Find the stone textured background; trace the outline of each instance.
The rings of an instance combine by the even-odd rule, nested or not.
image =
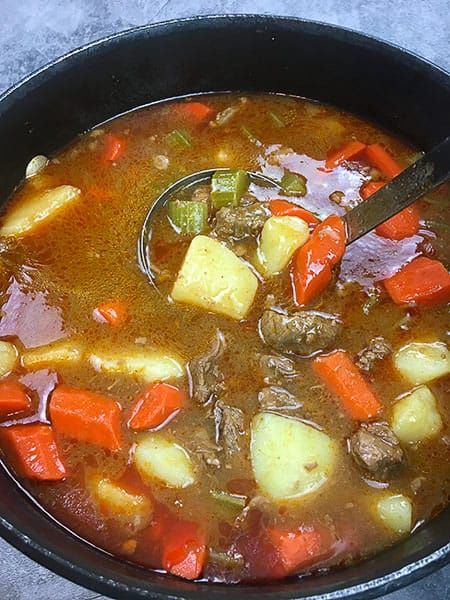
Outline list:
[[[450,71],[450,4],[449,0],[303,0],[190,0],[70,0],[64,1],[46,0],[0,0],[0,93],[39,67],[65,53],[90,41],[137,25],[198,14],[241,13],[268,13],[301,17],[345,26],[382,38],[423,56]],[[104,597],[68,582],[23,556],[4,541],[0,539],[0,600],[92,600]],[[450,567],[446,567],[416,584],[387,596],[384,600],[444,600],[450,597]]]

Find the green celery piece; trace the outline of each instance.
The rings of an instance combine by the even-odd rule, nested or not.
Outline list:
[[[254,143],[259,141],[245,126],[241,126],[241,129],[240,127],[241,132],[250,142]]]
[[[212,489],[210,492],[211,496],[216,500],[224,504],[229,506],[231,508],[242,509],[245,507],[247,499],[245,496],[234,494],[229,493],[222,490]]]
[[[167,143],[172,146],[177,147],[175,146],[182,147],[190,147],[192,144],[192,139],[188,131],[184,129],[176,129],[171,132],[167,134],[165,138]]]
[[[209,552],[209,559],[214,563],[228,570],[241,568],[244,566],[245,562],[242,556],[236,553],[218,551],[210,547]]]
[[[269,115],[275,128],[280,129],[285,127],[285,123],[284,122],[278,114],[274,112],[269,112]]]
[[[301,176],[287,171],[283,176],[280,183],[282,188],[286,194],[298,196],[305,196],[307,192],[306,184],[305,179]]]
[[[211,199],[213,206],[217,209],[230,205],[238,205],[239,201],[243,194],[247,191],[249,183],[249,177],[246,171],[238,169],[231,169],[224,171],[218,171],[213,174],[211,181]]]
[[[168,202],[168,215],[173,225],[180,234],[191,234],[195,235],[204,231],[206,227],[208,218],[208,208],[207,203],[187,200],[172,200]]]

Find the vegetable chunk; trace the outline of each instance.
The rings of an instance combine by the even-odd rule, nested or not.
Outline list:
[[[109,516],[115,517],[136,529],[141,529],[147,525],[151,518],[153,510],[152,503],[146,496],[129,493],[121,486],[109,479],[101,477],[95,474],[92,474],[87,477],[86,483],[100,511]]]
[[[401,494],[382,497],[384,498],[378,501],[377,506],[378,515],[388,528],[400,534],[407,533],[411,530],[412,524],[412,505],[410,499]]]
[[[7,236],[21,236],[30,232],[40,223],[52,217],[62,208],[72,202],[80,195],[81,191],[77,188],[70,185],[62,185],[55,188],[41,192],[37,194],[26,202],[15,206],[11,208],[6,217],[0,230],[0,235]]]
[[[450,274],[441,262],[424,257],[418,257],[408,264],[404,266],[401,270],[391,277],[383,281],[385,287],[394,302],[399,305],[413,303],[427,306],[442,303],[450,302]]]
[[[72,388],[65,385],[58,385],[52,393],[49,408],[52,423],[57,431],[62,434],[80,441],[90,443],[114,451],[120,450],[122,446],[122,439],[120,421],[121,406],[110,397],[102,396],[88,390]]]
[[[19,381],[11,380],[0,381],[0,418],[8,415],[26,410],[31,407],[31,401],[26,392],[26,389]]]
[[[258,282],[256,277],[247,265],[243,262],[230,250],[214,239],[199,235],[192,240],[172,290],[172,297],[175,301],[190,304],[240,320],[244,318],[252,305],[258,286]]]
[[[128,423],[129,427],[134,430],[147,429],[159,427],[178,414],[179,411],[183,408],[185,400],[184,395],[178,388],[164,383],[158,383],[152,385],[141,393],[137,399],[133,409],[131,417]]]
[[[324,484],[333,472],[336,460],[337,450],[335,443],[328,435],[300,421],[270,413],[259,413],[253,419],[251,429],[251,460],[255,478],[262,492],[276,501],[300,498],[317,490]]]
[[[111,354],[101,352],[97,352],[90,355],[89,361],[96,370],[111,373],[118,373],[135,377],[147,383],[151,383],[155,381],[161,381],[182,376],[184,372],[184,368],[181,362],[177,357],[168,355],[162,352],[154,351],[132,350],[131,351]]]
[[[16,425],[1,429],[0,434],[0,442],[17,473],[23,477],[46,481],[56,481],[65,478],[68,473],[58,449],[52,426],[40,424],[28,424],[26,425]]]
[[[403,397],[393,405],[392,429],[401,442],[408,443],[413,443],[422,441],[434,437],[441,429],[443,424],[442,419],[437,406],[436,399],[428,387],[424,386],[420,386]]]
[[[47,345],[25,350],[22,355],[21,360],[23,367],[30,370],[39,369],[46,366],[51,366],[55,364],[62,365],[68,363],[72,364],[80,361],[83,355],[84,350],[81,344],[70,339],[66,340],[57,341]]]
[[[152,482],[155,479],[169,487],[184,488],[194,483],[195,479],[193,467],[188,454],[181,446],[157,434],[148,434],[139,441],[134,452],[134,460],[137,468],[142,478],[146,481]]]
[[[17,361],[18,355],[17,349],[12,343],[4,341],[0,341],[0,378],[10,373],[14,368]]]
[[[309,236],[309,228],[307,223],[302,219],[295,216],[273,216],[266,221],[263,227],[259,244],[258,256],[266,274],[271,275],[279,273],[286,267],[296,250],[306,242]]]
[[[445,343],[436,341],[431,343],[425,343],[413,342],[403,347],[394,354],[393,359],[395,367],[404,378],[411,384],[419,384],[426,383],[450,373],[450,353]]]

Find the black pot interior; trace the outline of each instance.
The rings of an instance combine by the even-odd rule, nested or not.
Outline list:
[[[73,54],[43,70],[0,99],[0,201],[4,202],[21,178],[26,164],[36,154],[52,154],[81,132],[120,113],[160,99],[198,92],[214,91],[283,92],[320,100],[361,115],[400,135],[421,149],[427,150],[450,133],[450,76],[418,58],[378,41],[338,28],[291,19],[267,17],[221,17],[194,19],[141,28],[113,37]],[[311,579],[288,581],[262,586],[230,586],[191,583],[149,572],[111,557],[69,534],[37,508],[10,479],[6,471],[0,470],[0,523],[3,536],[38,561],[81,584],[118,598],[193,598],[201,594],[207,597],[239,598],[248,595],[267,598],[297,598],[327,594],[323,598],[371,596],[389,591],[422,576],[450,559],[450,507],[401,543],[374,558],[346,570]]]

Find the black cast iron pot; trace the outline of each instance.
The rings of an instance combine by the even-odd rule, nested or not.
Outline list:
[[[70,54],[31,76],[0,98],[0,202],[4,202],[21,178],[26,164],[36,154],[51,154],[85,130],[120,113],[159,99],[198,92],[216,91],[283,92],[320,100],[353,112],[376,122],[426,151],[450,133],[450,76],[431,64],[395,47],[350,31],[322,24],[267,16],[224,16],[188,19],[139,28],[107,38]],[[114,558],[75,537],[42,512],[10,478],[5,469],[0,469],[0,532],[6,540],[40,563],[75,582],[110,596],[130,600],[138,598],[177,599],[205,598],[233,600],[252,597],[262,600],[368,598],[388,592],[419,579],[450,560],[450,507],[402,542],[373,558],[348,569],[309,579],[284,581],[274,584],[228,586],[189,582],[145,570]]]

